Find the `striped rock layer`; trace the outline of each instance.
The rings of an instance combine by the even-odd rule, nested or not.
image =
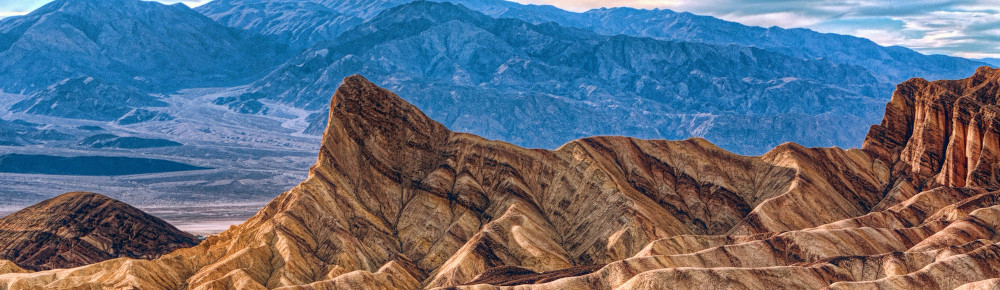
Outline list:
[[[14,270],[0,276],[0,288],[55,288],[237,289],[408,289],[450,287],[485,289],[508,287],[531,289],[693,288],[991,288],[1000,276],[1000,244],[996,233],[1000,216],[1000,118],[1000,71],[984,67],[969,79],[929,82],[918,78],[900,84],[888,105],[883,123],[872,127],[862,149],[806,148],[789,142],[755,158],[731,154],[699,138],[682,141],[640,140],[622,137],[593,137],[573,141],[553,151],[530,149],[450,131],[392,93],[356,76],[347,78],[335,94],[317,163],[303,183],[277,197],[253,218],[199,244],[153,260],[117,259],[70,269],[30,272]]]

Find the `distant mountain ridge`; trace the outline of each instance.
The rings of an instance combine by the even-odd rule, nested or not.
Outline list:
[[[458,22],[429,30],[426,35],[412,35],[419,22],[381,28],[373,23],[386,12],[404,20],[418,20],[417,11],[392,9],[412,1],[317,0],[313,1],[261,0],[217,0],[195,8],[129,0],[96,1],[57,0],[25,16],[0,19],[0,54],[9,61],[0,61],[0,71],[17,77],[0,80],[0,90],[32,95],[13,107],[13,111],[69,118],[118,122],[122,125],[175,119],[155,106],[156,95],[190,87],[248,85],[248,93],[219,97],[213,102],[244,114],[273,114],[265,103],[274,102],[313,112],[305,132],[316,135],[324,129],[322,102],[335,88],[314,78],[324,73],[325,81],[364,71],[381,85],[389,86],[452,128],[531,147],[550,148],[574,138],[601,133],[676,140],[698,135],[743,154],[757,154],[782,142],[794,141],[813,146],[856,147],[868,124],[878,120],[878,107],[896,82],[916,76],[932,79],[964,76],[983,63],[942,56],[926,56],[901,47],[881,47],[865,39],[796,29],[751,27],[710,17],[670,11],[623,8],[598,9],[577,13],[542,5],[526,5],[500,0],[452,0],[472,12],[450,19]],[[543,39],[595,48],[586,63],[548,58],[558,50],[571,49],[556,43],[537,43],[550,51],[508,51],[498,40],[518,41],[511,36],[485,37],[478,52],[448,40],[476,42],[474,33],[497,31],[471,22],[511,25],[535,24],[523,32],[560,31]],[[452,100],[432,95],[426,86],[451,86]],[[346,44],[359,35],[380,38],[356,47]],[[562,116],[547,126],[539,124],[553,111]],[[635,61],[639,57],[660,60],[659,68]],[[100,86],[66,85],[92,79]],[[413,49],[425,50],[425,55],[407,55]],[[392,30],[360,33],[358,28]],[[521,130],[530,127],[543,130],[530,134]],[[95,106],[84,100],[96,100],[107,105]],[[563,57],[582,57],[577,52],[569,52]],[[373,56],[386,55],[381,65]],[[722,71],[732,62],[734,72]],[[40,37],[36,35],[60,35],[64,38]],[[47,45],[43,53],[29,53]]]
[[[340,78],[357,72],[372,76],[373,81],[394,89],[448,127],[532,147],[553,148],[571,139],[591,135],[625,135],[649,138],[680,139],[698,135],[745,153],[758,153],[792,138],[810,145],[845,144],[864,135],[864,125],[851,132],[834,132],[820,136],[802,136],[804,132],[823,130],[826,122],[870,123],[880,115],[877,109],[883,101],[872,96],[887,95],[892,90],[859,67],[814,60],[802,60],[756,48],[654,40],[627,36],[607,36],[550,23],[536,25],[510,18],[497,19],[451,3],[415,2],[391,8],[333,40],[310,48],[255,83],[246,95],[218,100],[235,108],[258,107],[261,101],[279,102],[314,110],[323,108],[322,96],[331,94],[336,88],[324,80]],[[771,134],[753,134],[757,140],[745,140],[748,135],[724,131],[752,130],[764,122]],[[323,115],[315,115],[310,132],[322,131]],[[451,96],[441,96],[440,91],[451,91]]]
[[[629,8],[602,8],[580,13],[566,13],[536,12],[523,19],[537,18],[541,21],[552,21],[565,26],[581,28],[608,35],[627,35],[660,39],[726,45],[730,44],[756,47],[803,59],[821,59],[840,64],[848,64],[863,67],[882,82],[897,83],[913,77],[922,77],[928,79],[955,79],[968,75],[985,63],[960,58],[940,55],[924,55],[910,49],[898,46],[883,47],[867,39],[846,35],[823,33],[801,28],[791,29],[776,27],[765,28],[745,25],[712,17],[662,9],[648,10]],[[521,18],[514,14],[506,13],[502,16]]]
[[[11,107],[12,111],[69,118],[106,121],[117,120],[138,109],[167,106],[149,94],[172,92],[182,88],[238,85],[251,80],[276,62],[273,57],[279,53],[273,42],[261,41],[255,36],[240,35],[237,31],[219,24],[182,4],[166,5],[154,2],[127,0],[56,0],[24,16],[10,17],[0,20],[0,73],[0,90],[31,96]],[[137,120],[167,120],[172,118],[153,109]]]
[[[0,85],[6,92],[37,91],[66,78],[93,77],[105,82],[137,87],[153,91],[170,91],[180,88],[226,84],[234,85],[252,76],[254,71],[262,69],[260,62],[245,62],[261,53],[253,43],[240,38],[236,32],[217,23],[182,4],[166,5],[153,2],[128,0],[91,1],[87,0],[56,0],[24,16],[11,17],[0,20],[0,32],[12,41],[0,53],[0,73],[10,77],[0,78]]]
[[[322,105],[322,99],[334,90],[328,84],[306,76],[323,69],[324,79],[338,79],[354,73],[365,72],[378,83],[392,88],[452,128],[531,147],[551,148],[575,137],[597,134],[613,134],[652,138],[680,139],[695,136],[705,137],[725,148],[746,154],[758,154],[782,142],[795,141],[812,146],[830,146],[857,147],[869,124],[878,121],[878,108],[895,83],[918,76],[930,79],[966,76],[984,63],[945,56],[926,56],[902,47],[882,47],[866,39],[797,29],[751,27],[710,17],[663,10],[645,10],[626,8],[598,9],[577,13],[542,5],[526,5],[500,0],[456,0],[448,1],[499,19],[498,23],[508,23],[513,18],[556,29],[553,22],[567,29],[573,27],[610,36],[626,35],[672,41],[760,49],[810,63],[826,63],[850,68],[857,77],[872,76],[867,91],[840,87],[848,84],[842,80],[817,82],[833,85],[832,90],[820,91],[819,87],[791,74],[782,78],[772,78],[749,71],[748,76],[771,84],[768,88],[748,89],[723,89],[732,100],[722,101],[708,97],[671,92],[679,98],[692,98],[684,101],[663,101],[663,82],[691,87],[705,86],[676,77],[667,79],[644,75],[641,79],[607,81],[595,93],[608,93],[619,102],[638,96],[649,102],[634,105],[647,107],[626,109],[621,104],[595,103],[568,89],[586,82],[584,75],[561,77],[559,89],[546,88],[549,75],[537,72],[532,76],[511,77],[519,72],[505,71],[503,85],[509,88],[532,88],[524,92],[548,94],[551,99],[539,96],[526,99],[520,94],[517,100],[486,100],[477,95],[504,95],[504,89],[489,84],[488,70],[498,71],[502,66],[484,67],[482,63],[448,64],[460,67],[450,71],[439,64],[419,70],[409,69],[419,61],[400,66],[405,46],[418,44],[400,39],[411,35],[398,31],[380,31],[365,35],[399,47],[393,50],[367,53],[389,62],[373,66],[365,63],[361,46],[346,43],[360,31],[396,29],[372,26],[386,12],[410,21],[420,17],[393,10],[412,1],[390,1],[318,0],[313,2],[342,15],[367,20],[364,24],[326,42],[314,40],[315,45],[252,85],[249,93],[215,101],[242,113],[264,113],[269,111],[262,101],[269,100],[317,111]],[[525,103],[532,103],[534,108],[549,106],[561,107],[560,115],[578,116],[556,121],[535,134],[519,133],[520,121],[539,125],[540,116],[496,117],[490,111],[468,115],[482,117],[481,121],[457,115],[448,106],[468,107],[474,110],[486,103],[493,110],[530,111]],[[214,1],[199,8],[201,12],[222,11],[234,15],[248,7],[247,1]],[[478,59],[506,58],[510,55],[488,55],[498,51],[491,47],[474,52],[452,47],[438,52],[442,61],[450,55],[474,54]],[[429,83],[452,87],[455,101],[437,100],[418,87]],[[851,91],[853,103],[814,101],[803,110],[790,108],[803,102],[792,96],[805,95],[807,99],[842,99],[842,91]],[[308,117],[312,124],[305,132],[317,134],[323,130],[324,112],[320,111]],[[785,94],[786,109],[774,109],[773,103],[755,101],[767,94],[774,95]],[[744,108],[719,109],[715,104],[745,101]],[[586,128],[568,128],[565,123],[584,123]],[[349,58],[337,60],[325,54],[339,54]],[[596,120],[614,120],[610,125]],[[764,110],[751,108],[772,105]],[[571,100],[589,102],[572,104]],[[457,30],[446,33],[462,34]],[[415,28],[424,24],[412,23]],[[608,73],[593,71],[595,75]]]
[[[536,24],[554,22],[563,26],[579,28],[606,35],[625,35],[679,41],[726,45],[732,44],[757,47],[804,59],[822,58],[836,63],[863,66],[881,81],[894,84],[913,77],[921,77],[929,79],[951,79],[965,77],[985,62],[940,55],[923,55],[910,49],[898,46],[883,47],[867,39],[852,36],[818,32],[807,29],[788,29],[777,27],[768,28],[749,26],[712,17],[666,9],[606,8],[595,9],[579,13],[567,11],[548,5],[529,5],[503,0],[430,0],[436,2],[449,2],[459,4],[492,17],[521,19]],[[365,4],[358,0],[312,0],[346,14],[366,18],[375,17],[373,11],[383,10],[413,1],[409,0],[378,1],[374,2],[379,4]]]
[[[335,38],[345,31],[358,24],[362,23],[363,19],[353,16],[342,14],[318,3],[306,1],[272,0],[217,0],[198,6],[195,10],[215,20],[221,24],[231,27],[265,36],[276,38],[279,42],[287,44],[289,50],[297,52],[319,42]]]
[[[328,125],[309,176],[297,186],[282,193],[250,219],[196,245],[151,260],[117,259],[75,268],[20,274],[24,270],[0,265],[0,284],[31,288],[244,289],[493,289],[508,285],[523,289],[691,289],[708,287],[734,289],[991,289],[1000,278],[1000,174],[995,167],[1000,159],[1000,70],[984,67],[967,79],[948,81],[910,80],[901,84],[886,107],[883,123],[872,127],[862,149],[809,148],[789,142],[756,157],[735,155],[698,138],[681,141],[647,140],[616,136],[597,136],[574,140],[555,150],[528,149],[447,129],[395,94],[355,75],[344,80],[330,102]]]
[[[563,26],[579,28],[606,35],[625,35],[679,41],[726,45],[732,44],[757,47],[804,59],[825,59],[836,63],[863,66],[883,82],[894,84],[913,77],[923,77],[929,79],[951,79],[964,77],[989,60],[972,60],[940,55],[924,55],[910,49],[898,46],[883,47],[867,39],[852,36],[818,32],[807,29],[788,29],[777,27],[768,28],[749,26],[712,17],[665,9],[605,8],[595,9],[579,13],[566,11],[550,5],[531,5],[502,0],[429,0],[436,2],[451,2],[496,18],[514,18],[537,24],[553,21]],[[365,1],[353,0],[311,0],[305,2],[323,6],[344,16],[367,20],[390,8],[412,2],[415,0]],[[238,7],[247,3],[283,3],[282,1],[252,0],[217,0],[201,6],[196,10],[217,19],[218,12],[229,9],[229,15],[244,8]],[[251,20],[243,17],[244,22]]]

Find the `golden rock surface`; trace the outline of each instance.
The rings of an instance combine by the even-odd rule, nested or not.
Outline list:
[[[390,92],[356,75],[346,79],[333,98],[329,123],[317,161],[306,181],[275,199],[251,219],[191,248],[180,249],[155,260],[116,259],[71,269],[0,275],[0,289],[58,288],[221,289],[411,289],[444,287],[497,288],[489,284],[464,285],[471,281],[514,281],[501,276],[516,272],[518,281],[532,282],[512,287],[530,289],[735,288],[970,288],[994,288],[1000,275],[1000,249],[996,233],[1000,215],[1000,164],[998,160],[1000,70],[984,68],[967,80],[926,82],[915,78],[900,85],[887,107],[885,120],[871,129],[862,149],[806,148],[789,142],[759,157],[736,156],[698,138],[682,141],[639,140],[625,137],[593,137],[573,141],[553,151],[522,148],[448,130]]]

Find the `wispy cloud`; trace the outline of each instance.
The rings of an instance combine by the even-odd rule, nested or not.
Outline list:
[[[48,0],[4,0],[0,2],[0,18],[24,15],[48,2]]]
[[[23,15],[28,13],[29,12],[24,12],[6,11],[0,11],[0,18],[8,17],[13,16],[18,16]]]
[[[950,55],[975,58],[994,57],[1000,58],[1000,5],[994,0],[761,0],[513,0],[517,2],[532,4],[551,4],[567,10],[578,11],[604,7],[664,8],[713,16],[749,25],[769,27],[774,26],[790,28],[800,27],[813,29],[818,31],[853,35],[870,39],[882,45],[901,45],[926,53]],[[0,0],[0,18],[25,14],[48,2],[48,0]],[[157,0],[166,4],[181,3],[194,8],[211,0]]]
[[[714,16],[743,24],[768,27],[775,26],[790,28],[800,27],[813,29],[818,31],[853,35],[870,39],[882,45],[901,45],[926,53],[951,55],[974,58],[1000,57],[1000,4],[993,0],[754,0],[623,0],[611,1],[589,0],[514,0],[522,3],[549,4],[575,11],[582,11],[593,8],[610,7],[664,8]]]

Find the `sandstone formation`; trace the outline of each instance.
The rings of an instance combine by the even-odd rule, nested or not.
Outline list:
[[[197,241],[192,235],[180,231],[164,221],[126,204],[95,193],[71,192],[49,199],[0,219],[0,273],[22,273],[24,269],[37,270],[77,267],[119,257],[142,258],[155,258],[176,249],[196,245]]]
[[[24,269],[17,265],[13,262],[6,260],[0,260],[0,274],[15,273],[26,273],[31,271],[29,271]]]
[[[504,286],[528,289],[701,288],[989,288],[1000,278],[1000,245],[995,234],[1000,217],[1000,171],[997,167],[1000,70],[982,68],[971,78],[954,81],[910,80],[900,85],[887,107],[883,123],[872,127],[862,149],[806,148],[789,142],[755,158],[731,154],[703,140],[665,141],[612,137],[578,139],[552,151],[523,148],[462,133],[451,132],[393,94],[356,75],[346,79],[335,94],[318,159],[307,180],[276,198],[250,220],[199,244],[152,260],[116,259],[72,269],[0,275],[0,288],[70,288],[211,289],[224,288],[257,289],[288,287],[296,289],[407,289],[449,287],[488,289]]]

